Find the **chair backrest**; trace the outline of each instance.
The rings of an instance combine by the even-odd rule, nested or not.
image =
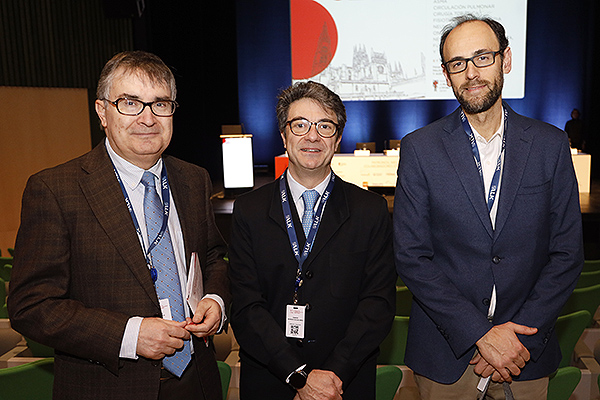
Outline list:
[[[547,400],[568,400],[578,384],[581,378],[581,370],[578,368],[569,366],[567,367],[559,368],[555,373],[550,376],[548,387]]]
[[[558,317],[555,327],[555,331],[558,339],[562,355],[562,359],[559,367],[565,367],[569,365],[573,351],[577,342],[585,329],[590,324],[591,316],[588,311],[583,310]]]
[[[217,361],[217,363],[221,380],[223,400],[227,399],[229,385],[232,373],[231,367],[226,363],[222,361]]]
[[[377,367],[376,378],[376,400],[393,400],[400,384],[402,380],[403,373],[397,366],[389,365]]]
[[[584,261],[583,270],[584,272],[595,271],[600,270],[600,260],[586,260]]]
[[[406,286],[396,286],[396,311],[395,316],[410,316],[410,314],[413,298],[412,294]]]
[[[14,248],[9,248],[7,249],[10,255],[10,256],[14,257]]]
[[[53,372],[54,358],[48,358],[9,368],[0,369],[0,400],[52,400]]]
[[[5,282],[9,282],[11,279],[12,269],[12,265],[10,264],[5,264],[2,266],[0,266],[0,278],[2,278]]]
[[[589,312],[592,317],[594,315],[600,304],[600,284],[583,288],[576,288],[567,301],[560,314],[564,315],[572,313],[576,311],[585,310]]]
[[[409,317],[403,316],[395,316],[391,331],[384,341],[380,344],[380,354],[378,358],[377,363],[381,365],[405,365],[404,359],[406,347],[409,321]]]
[[[39,343],[27,337],[25,337],[26,342],[29,349],[33,357],[54,357],[54,348]]]
[[[374,153],[376,150],[376,143],[374,142],[356,142],[356,150],[370,150],[371,153]]]
[[[577,283],[576,288],[579,288],[588,287],[600,284],[600,270],[596,270],[598,271],[594,271],[582,272],[579,278]]]

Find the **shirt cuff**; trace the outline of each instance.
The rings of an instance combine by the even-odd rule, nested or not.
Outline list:
[[[138,359],[137,352],[137,344],[141,323],[143,319],[142,317],[132,317],[128,320],[122,340],[119,357],[123,358],[134,359]]]
[[[219,305],[221,309],[221,320],[217,333],[219,333],[223,330],[225,321],[226,321],[227,317],[225,311],[225,307],[224,302],[220,296],[215,294],[207,294],[202,298],[208,298],[213,300],[216,301]]]

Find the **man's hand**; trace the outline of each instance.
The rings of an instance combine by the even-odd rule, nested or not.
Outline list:
[[[190,334],[185,328],[187,322],[183,321],[179,322],[166,320],[161,318],[144,318],[141,323],[139,333],[137,344],[137,354],[143,357],[156,360],[161,359],[167,355],[171,355],[177,350],[183,347],[185,340],[190,340]]]
[[[221,323],[221,307],[215,300],[208,298],[204,298],[197,304],[196,311],[192,319],[187,318],[188,325],[184,328],[198,337],[206,337],[216,333]]]
[[[500,377],[507,382],[512,382],[512,376],[517,376],[530,358],[530,353],[517,338],[516,334],[531,335],[537,333],[537,328],[528,327],[523,325],[519,325],[511,322],[495,326],[486,333],[476,344],[480,354],[486,363],[482,363],[480,359],[474,358],[471,362],[476,364],[475,373],[491,375],[489,366],[493,367],[500,376],[499,378],[494,372],[492,379],[496,381],[500,381]]]
[[[331,371],[321,370],[312,370],[308,375],[306,384],[302,389],[298,390],[294,400],[342,400],[342,382],[336,374]]]

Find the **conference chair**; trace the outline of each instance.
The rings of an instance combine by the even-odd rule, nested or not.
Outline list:
[[[412,294],[406,286],[396,286],[396,311],[395,316],[410,316],[410,314],[413,298]]]
[[[228,391],[231,377],[232,373],[231,367],[226,363],[222,361],[217,361],[221,381],[222,389],[222,395],[223,400],[227,400]]]
[[[39,360],[25,364],[3,369],[0,369],[0,400],[52,400],[53,372],[53,368],[54,358],[47,359]]]
[[[393,400],[400,384],[401,383],[403,374],[399,367],[391,365],[377,367],[376,376],[376,400]]]
[[[581,370],[575,367],[567,366],[558,369],[555,373],[550,376],[548,387],[547,400],[568,400],[580,381],[581,377]]]
[[[9,252],[10,256],[14,257],[14,248],[7,248],[8,252]]]
[[[54,357],[54,348],[39,343],[25,336],[26,343],[27,341],[27,346],[31,353],[33,357],[43,357],[47,358],[50,357]]]
[[[380,346],[380,354],[377,360],[378,365],[405,365],[404,359],[406,347],[409,321],[409,317],[405,316],[395,316],[391,330]]]
[[[558,339],[562,355],[562,359],[558,367],[567,367],[570,363],[572,354],[577,343],[585,329],[590,324],[591,316],[588,311],[583,310],[558,317],[555,327],[555,331]]]
[[[585,310],[589,312],[592,317],[593,317],[600,304],[600,284],[589,287],[579,288],[575,289],[567,301],[567,302],[561,311],[561,315],[565,315],[576,311]]]
[[[369,150],[371,153],[375,153],[376,149],[376,143],[374,142],[356,142],[356,150]]]
[[[13,257],[0,257],[0,278],[2,278],[5,282],[9,282],[11,274],[13,261]]]
[[[596,271],[600,270],[600,260],[585,260],[584,263],[582,272]]]
[[[8,318],[8,315],[6,305],[6,301],[7,295],[5,282],[0,276],[0,318]]]
[[[594,271],[582,272],[579,278],[577,283],[576,288],[579,288],[588,287],[600,284],[600,270],[596,270],[598,271]]]

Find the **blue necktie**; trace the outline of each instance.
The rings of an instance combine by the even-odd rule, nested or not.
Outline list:
[[[172,317],[173,321],[185,321],[184,306],[176,262],[169,232],[167,228],[161,240],[151,251],[152,265],[156,268],[158,277],[155,283],[156,291],[159,299],[169,299]],[[163,205],[156,190],[154,174],[145,170],[141,182],[145,186],[144,201],[144,210],[146,227],[149,244],[155,239],[161,229],[163,221]],[[185,340],[183,349],[179,350],[174,354],[163,359],[163,367],[179,378],[191,360],[190,341]]]
[[[314,220],[314,207],[318,198],[319,198],[319,194],[316,190],[312,189],[313,190],[306,190],[302,195],[304,203],[304,213],[302,219],[302,223],[303,229],[305,233],[305,237],[308,237],[309,232]]]

